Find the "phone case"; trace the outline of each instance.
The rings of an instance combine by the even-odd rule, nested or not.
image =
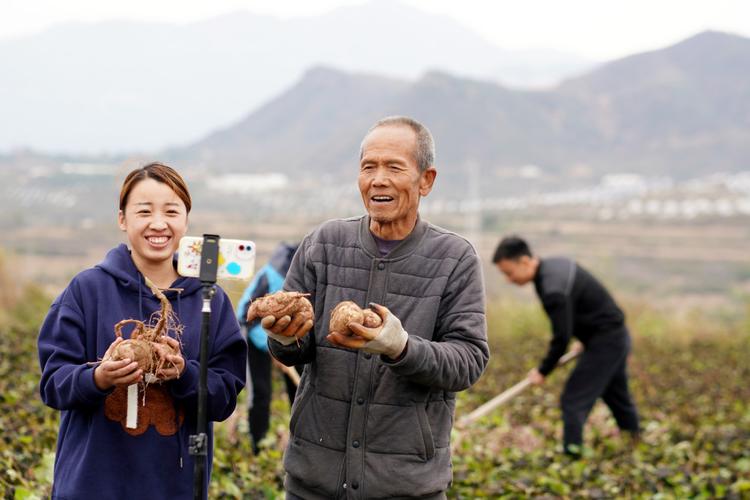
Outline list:
[[[219,241],[219,260],[217,270],[217,279],[238,279],[245,280],[250,278],[254,274],[255,258],[255,243],[249,240],[226,239],[222,238]],[[181,238],[178,251],[178,273],[183,276],[190,277],[199,277],[203,237],[186,236]]]

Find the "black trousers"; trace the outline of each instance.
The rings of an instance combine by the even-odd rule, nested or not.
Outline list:
[[[259,349],[249,340],[248,345],[248,363],[252,385],[252,400],[248,418],[250,434],[254,452],[258,452],[258,445],[268,432],[270,419],[270,407],[272,395],[272,372],[273,368],[271,355],[267,352]],[[294,401],[297,387],[291,379],[284,373],[286,389],[290,404]]]
[[[564,427],[563,438],[565,449],[570,450],[569,445],[581,446],[583,439],[583,427],[597,398],[601,397],[611,411],[620,429],[632,432],[639,432],[639,420],[637,410],[628,389],[628,380],[626,363],[631,344],[627,328],[618,331],[602,333],[589,340],[581,357],[566,383],[561,398],[561,405]]]

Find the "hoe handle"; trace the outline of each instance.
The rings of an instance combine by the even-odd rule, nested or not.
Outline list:
[[[524,391],[532,383],[526,378],[525,378],[477,408],[469,414],[461,418],[457,423],[456,427],[460,429],[468,426],[489,413],[498,407],[506,403]],[[576,350],[571,350],[559,359],[557,365],[561,366],[576,358],[580,355],[580,351]]]

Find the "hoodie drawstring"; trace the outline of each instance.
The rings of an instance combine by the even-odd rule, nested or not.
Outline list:
[[[180,407],[176,400],[172,401],[175,414],[175,422],[177,430],[175,434],[178,444],[178,465],[181,470],[184,466],[183,453],[184,449],[183,436],[183,426],[180,425]],[[139,306],[139,317],[145,320],[143,312],[143,276],[139,271],[138,276],[139,284],[138,288]],[[181,312],[181,294],[182,290],[178,289],[176,294],[177,300],[177,316],[179,319]]]
[[[177,402],[173,401],[175,408],[175,412],[176,424],[178,431],[178,448],[179,466],[181,470],[183,467],[183,441],[182,437],[183,433],[183,428],[180,424],[179,419],[179,410]],[[177,290],[176,294],[177,302],[177,317],[179,318],[181,315],[181,294],[182,290]]]
[[[138,300],[139,310],[139,317],[143,322],[144,318],[143,312],[142,295],[142,276],[140,272],[138,274],[139,283],[138,290],[138,294],[139,302]]]

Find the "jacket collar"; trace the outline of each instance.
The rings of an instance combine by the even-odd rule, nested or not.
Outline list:
[[[536,290],[538,291],[542,290],[542,269],[544,262],[542,258],[538,256],[539,264],[532,280]]]
[[[365,215],[360,219],[359,236],[360,244],[370,256],[383,260],[396,260],[412,254],[419,245],[428,228],[429,224],[418,215],[416,225],[410,234],[394,249],[385,257],[381,258],[376,242],[369,228],[370,223],[370,219],[369,215]]]

